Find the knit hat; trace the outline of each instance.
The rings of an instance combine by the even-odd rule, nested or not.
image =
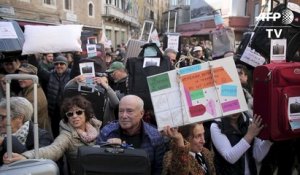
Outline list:
[[[121,62],[115,61],[117,62],[113,62],[110,66],[108,70],[106,70],[106,72],[111,73],[115,71],[115,70],[124,69],[125,69],[125,67],[123,63]]]
[[[54,64],[59,63],[63,63],[67,65],[68,65],[68,63],[67,58],[61,55],[60,55],[56,57],[55,58],[53,61]]]
[[[20,71],[24,73],[35,75],[37,75],[37,68],[36,67],[32,65],[27,63],[25,63],[21,64],[21,66],[17,69]]]

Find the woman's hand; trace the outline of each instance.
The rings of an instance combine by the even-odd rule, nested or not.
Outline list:
[[[165,126],[163,130],[163,134],[171,138],[176,142],[179,147],[184,147],[184,140],[182,134],[178,132],[178,128],[172,128],[169,126]]]
[[[84,75],[79,75],[74,78],[77,83],[83,83],[87,80],[86,79]]]
[[[100,85],[104,88],[107,89],[108,85],[109,86],[107,77],[94,77],[94,81],[95,83]]]
[[[14,153],[12,153],[12,158],[10,159],[9,160],[8,155],[6,152],[3,157],[3,162],[6,164],[12,163],[16,161],[23,160],[27,159],[27,158],[20,154]]]
[[[246,139],[248,143],[251,143],[255,136],[256,137],[258,135],[263,128],[265,126],[262,124],[262,120],[260,115],[254,114],[253,119],[253,121],[249,124],[247,133],[246,134],[244,138]]]

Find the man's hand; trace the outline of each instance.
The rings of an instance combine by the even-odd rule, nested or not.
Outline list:
[[[115,144],[120,144],[121,145],[122,144],[122,140],[119,138],[111,138],[107,140],[108,143]]]
[[[107,89],[109,85],[108,86],[108,81],[107,77],[94,77],[94,81],[95,83],[100,85],[104,88]]]

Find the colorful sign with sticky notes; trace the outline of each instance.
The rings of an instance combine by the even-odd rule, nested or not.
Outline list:
[[[227,58],[207,62],[170,71],[147,77],[149,87],[155,115],[157,123],[158,130],[162,130],[166,126],[176,127],[197,122],[207,121],[248,110],[248,107],[243,92],[239,79],[238,73],[232,56]]]

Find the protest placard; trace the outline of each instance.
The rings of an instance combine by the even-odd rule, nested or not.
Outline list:
[[[242,112],[248,110],[248,107],[243,92],[237,71],[232,57],[221,59],[178,69],[147,77],[148,84],[151,95],[152,102],[159,131],[165,126],[175,127],[202,121],[211,120],[236,113]]]

